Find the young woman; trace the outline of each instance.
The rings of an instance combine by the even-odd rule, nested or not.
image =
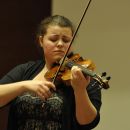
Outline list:
[[[43,59],[36,61],[30,61],[24,64],[18,65],[3,77],[0,81],[0,105],[1,107],[7,104],[10,104],[10,108],[8,124],[8,130],[89,130],[97,126],[101,117],[99,113],[101,105],[101,94],[100,90],[92,91],[99,87],[99,84],[94,81],[95,80],[87,76],[85,78],[80,68],[74,65],[71,69],[71,74],[70,85],[67,85],[62,82],[58,84],[54,84],[49,80],[45,76],[46,72],[50,71],[50,70],[54,64],[59,62],[64,55],[71,41],[74,31],[73,25],[70,20],[63,16],[58,15],[54,15],[42,20],[37,34],[40,46],[43,50],[43,54],[44,60]],[[69,51],[72,52],[72,47]]]

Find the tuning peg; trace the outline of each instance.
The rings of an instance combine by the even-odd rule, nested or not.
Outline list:
[[[110,80],[111,79],[110,75],[109,77],[106,77],[106,80]]]
[[[105,72],[103,72],[101,76],[102,77],[106,76],[107,73]]]

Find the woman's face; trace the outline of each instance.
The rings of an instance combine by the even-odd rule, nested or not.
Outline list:
[[[72,33],[71,28],[65,27],[61,27],[57,25],[53,25],[49,26],[45,35],[40,37],[40,43],[44,51],[44,55],[45,57],[46,63],[50,65],[54,63],[55,62],[59,61],[64,55],[66,51],[70,44],[72,37]]]

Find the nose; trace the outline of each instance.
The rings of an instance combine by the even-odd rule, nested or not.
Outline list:
[[[64,44],[62,40],[59,40],[57,44],[58,47],[63,47],[63,43]]]

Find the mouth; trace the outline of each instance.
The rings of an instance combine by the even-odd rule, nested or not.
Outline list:
[[[59,50],[53,51],[56,53],[59,53],[62,54],[60,53],[64,54],[66,52]]]

